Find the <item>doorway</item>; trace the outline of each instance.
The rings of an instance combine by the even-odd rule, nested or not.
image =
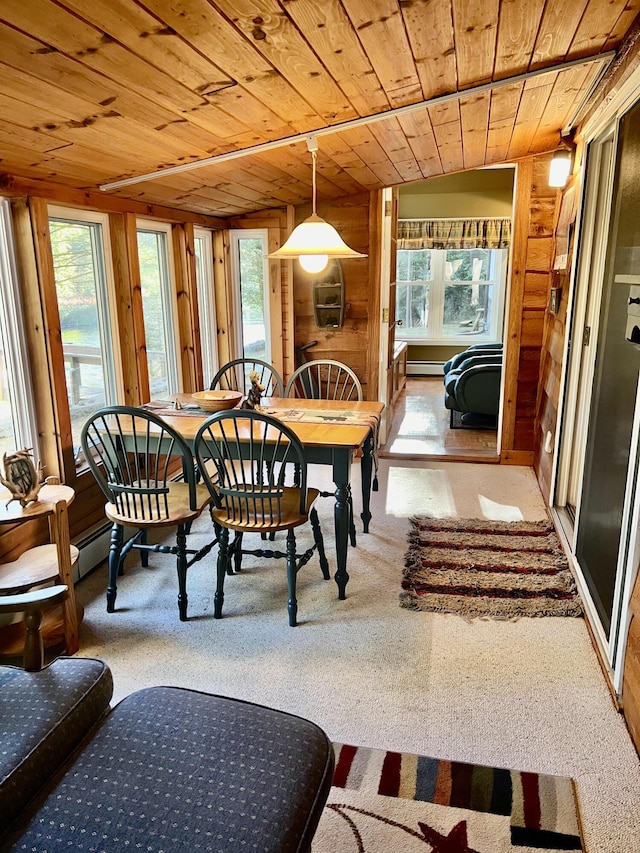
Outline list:
[[[443,375],[437,376],[408,376],[404,389],[398,397],[385,445],[380,452],[380,456],[407,459],[420,459],[432,457],[445,457],[451,460],[478,461],[498,461],[497,450],[497,430],[492,428],[466,428],[461,425],[452,430],[450,410],[445,409]]]
[[[472,345],[494,345],[502,340],[509,264],[510,225],[513,214],[515,175],[514,167],[483,169],[434,178],[399,188],[392,232],[397,239],[391,240],[389,294],[382,285],[382,308],[389,304],[390,332],[388,355],[394,351],[394,341],[406,344],[407,374],[405,389],[394,400],[394,410],[382,454],[407,458],[443,457],[482,461],[499,461],[499,431],[484,421],[481,428],[452,417],[446,406],[443,367],[451,357]],[[496,396],[496,416],[498,421],[500,391]],[[381,360],[383,373],[391,357]]]

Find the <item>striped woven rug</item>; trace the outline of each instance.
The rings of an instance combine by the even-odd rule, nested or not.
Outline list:
[[[335,744],[336,766],[331,793],[312,846],[313,853],[387,853],[391,851],[434,853],[492,853],[574,850],[583,851],[574,783],[571,779],[446,761],[414,755],[339,744]]]
[[[440,519],[416,517],[411,520],[400,599],[401,605],[409,609],[459,614],[467,618],[482,617],[510,619],[526,616],[580,616],[583,612],[573,577],[563,550],[551,522],[498,522],[479,519]]]

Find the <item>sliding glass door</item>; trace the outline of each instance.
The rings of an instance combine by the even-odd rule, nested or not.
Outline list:
[[[606,635],[610,640],[619,573],[623,571],[626,554],[624,520],[625,496],[635,477],[635,465],[631,455],[631,444],[640,366],[640,195],[638,191],[640,160],[640,104],[623,117],[619,126],[611,221],[606,256],[594,375],[577,533],[576,554]]]
[[[638,471],[640,424],[640,102],[592,139],[587,150],[586,188],[581,227],[568,360],[567,385],[563,406],[561,455],[554,503],[571,547],[573,560],[592,628],[611,669],[615,689],[621,688],[621,666],[630,583],[638,561]]]

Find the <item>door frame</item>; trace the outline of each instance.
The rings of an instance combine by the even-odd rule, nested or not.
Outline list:
[[[621,696],[627,636],[631,615],[629,605],[640,559],[640,489],[639,485],[640,462],[640,376],[638,381],[623,510],[623,518],[617,564],[610,636],[606,637],[575,556],[577,524],[567,526],[567,511],[557,505],[558,498],[566,500],[565,488],[568,474],[569,454],[561,452],[562,434],[573,416],[571,409],[579,399],[577,388],[569,386],[576,381],[578,359],[570,360],[568,333],[566,333],[558,414],[558,433],[549,502],[551,514],[567,546],[591,631],[616,694]],[[640,100],[640,67],[630,75],[599,114],[595,114],[581,130],[585,148],[604,134],[611,125],[615,125],[614,155],[616,151],[619,122],[622,116]],[[568,311],[572,310],[574,300],[581,300],[575,307],[583,312],[583,326],[597,308],[596,321],[592,327],[591,340],[597,343],[601,294],[593,301],[587,314],[588,288],[579,296],[578,289],[583,268],[593,258],[594,236],[589,219],[583,221],[579,212],[577,221],[572,268],[576,270],[571,279]],[[586,157],[581,166],[581,197],[578,210],[581,211],[587,188],[585,184]],[[608,242],[609,206],[604,244],[597,262],[604,265],[604,251]],[[592,380],[596,354],[595,347],[590,362],[589,375]],[[580,243],[581,252],[580,271],[575,263]],[[579,488],[581,493],[584,464],[585,442]],[[587,394],[591,382],[584,381],[583,393]],[[611,198],[613,183],[613,169],[608,191]],[[591,406],[580,415],[588,420]],[[576,506],[576,522],[580,516],[580,506]]]

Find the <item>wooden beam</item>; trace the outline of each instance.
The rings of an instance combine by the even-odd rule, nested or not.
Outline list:
[[[142,291],[138,253],[136,216],[128,212],[124,219],[125,226],[126,256],[130,274],[131,302],[133,322],[133,339],[135,343],[135,351],[128,351],[128,357],[133,358],[137,366],[139,391],[139,403],[149,402],[150,398],[150,391],[143,306]]]
[[[47,384],[51,387],[47,405],[52,406],[54,422],[54,441],[47,441],[50,467],[56,466],[56,472],[47,468],[46,473],[50,476],[58,476],[63,482],[74,483],[76,476],[71,420],[69,408],[60,318],[58,307],[54,267],[50,239],[48,207],[45,199],[31,197],[28,202],[37,277],[35,284],[40,299],[40,330],[44,337],[44,351],[41,344],[38,352],[33,354],[37,360],[32,363],[34,385]],[[55,457],[53,451],[54,443],[56,447]]]
[[[195,250],[193,226],[190,222],[184,225],[174,225],[172,229],[176,282],[179,347],[182,371],[182,390],[187,393],[203,389],[203,379],[195,262]]]
[[[99,193],[15,176],[0,172],[0,195],[11,197],[31,196],[44,199],[60,204],[83,208],[89,208],[109,213],[131,213],[141,216],[160,219],[170,222],[187,222],[212,228],[226,228],[226,221],[217,217],[207,216],[156,204],[141,202],[104,193]]]
[[[369,296],[367,325],[368,329],[367,376],[367,398],[373,400],[378,399],[379,375],[379,358],[381,343],[381,297],[380,276],[382,252],[381,239],[383,225],[382,220],[382,190],[370,193],[369,215],[368,266],[368,282]]]
[[[56,426],[54,388],[49,379],[49,368],[50,356],[45,332],[46,322],[38,280],[38,264],[35,251],[30,209],[26,200],[21,199],[12,201],[12,215],[22,306],[24,316],[27,344],[27,352],[31,370],[32,386],[37,422],[40,460],[44,466],[46,475],[62,478],[63,464],[58,441]]]
[[[138,349],[136,341],[136,326],[134,318],[133,295],[133,283],[135,279],[135,273],[131,266],[131,259],[128,252],[127,225],[126,217],[120,214],[111,214],[109,218],[109,227],[114,278],[116,317],[118,332],[119,358],[124,398],[123,402],[127,405],[136,406],[141,404],[139,361],[134,356]]]
[[[227,230],[214,232],[213,239],[213,266],[216,311],[217,315],[217,334],[219,363],[222,365],[236,357],[233,318],[233,304],[231,298],[229,267],[229,238]]]
[[[530,158],[519,163],[517,173],[515,213],[513,227],[512,269],[509,296],[505,360],[504,364],[505,380],[502,425],[502,438],[501,451],[502,455],[514,450],[518,375],[520,358],[521,330],[528,242],[531,188],[533,177],[533,162]]]

